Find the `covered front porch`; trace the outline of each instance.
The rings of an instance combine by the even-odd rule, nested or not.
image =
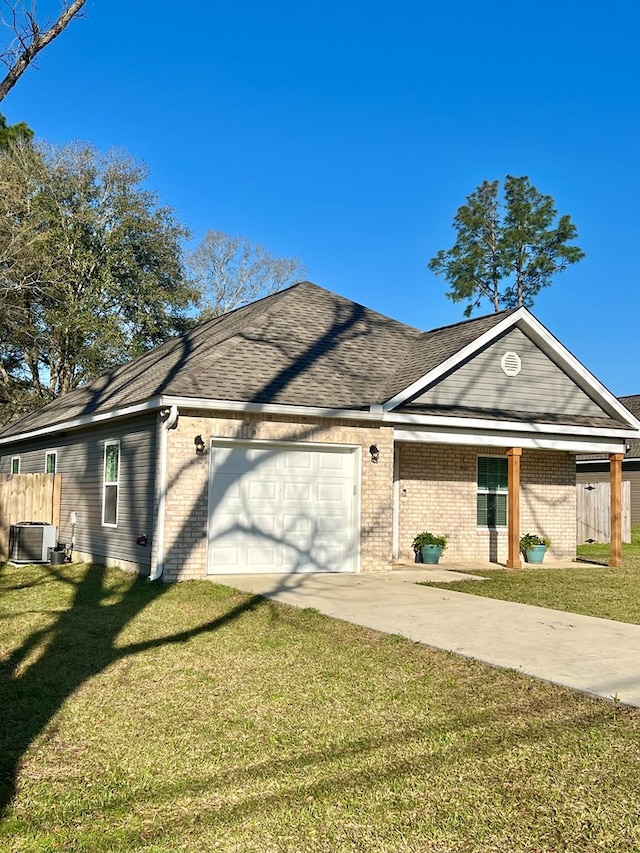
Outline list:
[[[446,537],[448,546],[441,563],[467,571],[498,563],[512,569],[521,569],[520,536],[532,532],[551,540],[551,548],[544,562],[548,565],[569,565],[576,555],[576,455],[587,442],[568,439],[521,439],[518,443],[491,436],[480,437],[440,436],[432,431],[395,429],[393,557],[395,566],[409,566],[413,561],[412,540],[417,533],[426,530]],[[624,454],[609,446],[611,493],[611,566],[622,565],[621,484],[621,462]]]

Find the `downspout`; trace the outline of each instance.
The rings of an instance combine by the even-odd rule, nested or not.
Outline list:
[[[165,559],[164,545],[165,533],[165,518],[167,481],[168,431],[174,427],[177,421],[179,413],[177,405],[173,405],[169,410],[162,410],[161,416],[166,418],[160,422],[159,445],[159,455],[157,497],[156,555],[155,566],[153,566],[148,581],[156,581],[163,575]]]

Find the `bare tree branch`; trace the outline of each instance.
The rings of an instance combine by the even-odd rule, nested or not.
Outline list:
[[[31,10],[27,10],[22,2],[9,2],[5,0],[4,6],[8,8],[10,20],[0,19],[2,24],[12,30],[14,37],[9,45],[0,56],[0,60],[9,71],[0,83],[0,102],[4,99],[30,64],[32,64],[38,53],[42,50],[62,32],[74,16],[78,14],[87,0],[74,0],[70,3],[64,2],[58,19],[42,32],[35,15],[35,1],[31,6]]]
[[[305,276],[305,268],[297,258],[275,258],[261,245],[245,237],[230,235],[218,230],[208,230],[199,245],[187,258],[196,287],[199,292],[200,321],[221,315],[250,302],[291,285]]]

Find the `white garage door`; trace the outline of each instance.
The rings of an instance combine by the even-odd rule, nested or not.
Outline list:
[[[211,449],[208,538],[208,573],[276,573],[358,571],[358,497],[356,493],[358,455],[355,448],[311,445],[287,445],[229,442],[214,442]]]

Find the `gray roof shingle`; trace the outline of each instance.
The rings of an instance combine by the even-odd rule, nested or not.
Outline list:
[[[621,403],[635,416],[640,419],[640,395],[627,395],[618,398]],[[626,456],[636,458],[640,457],[640,439],[631,439],[628,441],[629,449]]]
[[[4,429],[0,437],[26,432],[79,417],[133,405],[159,395],[336,408],[361,409],[382,398],[388,380],[421,332],[306,281],[205,323],[43,407]]]
[[[360,410],[393,397],[501,322],[514,309],[422,332],[308,282],[301,283],[200,325],[179,338],[173,339],[17,421],[0,432],[0,438],[27,433],[84,416],[112,412],[162,395],[180,397]],[[519,418],[519,413],[483,413],[488,417]]]

